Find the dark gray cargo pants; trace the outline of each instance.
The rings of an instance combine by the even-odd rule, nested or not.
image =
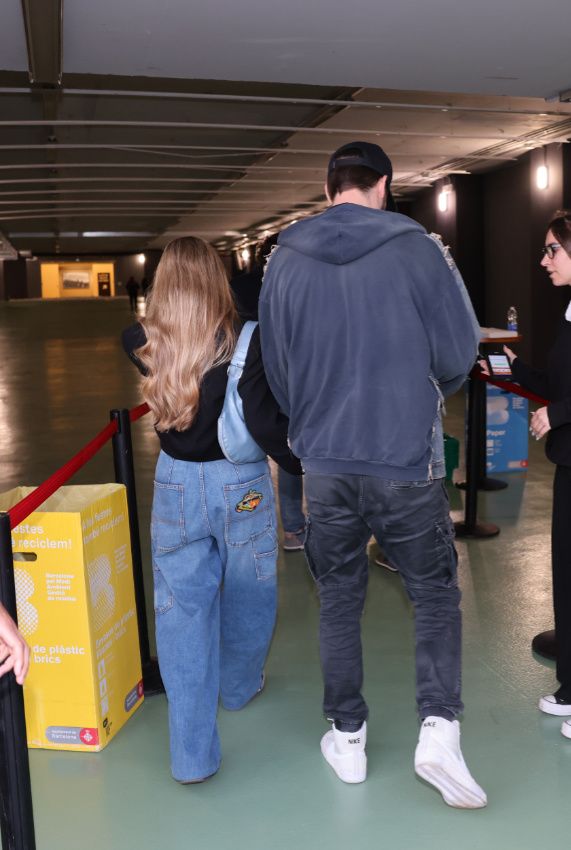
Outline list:
[[[457,558],[444,479],[428,481],[391,481],[371,476],[305,473],[305,488],[309,517],[305,553],[320,596],[320,650],[324,684],[324,712],[342,731],[355,731],[367,717],[368,709],[361,693],[363,673],[360,625],[368,581],[367,543],[372,532],[380,542],[391,562],[397,567],[415,611],[416,637],[416,691],[420,719],[433,715],[453,719],[463,708],[461,700],[461,633],[460,592],[457,585]]]

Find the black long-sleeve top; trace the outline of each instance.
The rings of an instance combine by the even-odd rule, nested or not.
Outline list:
[[[519,357],[512,362],[512,372],[516,381],[526,388],[547,400],[547,411],[551,429],[547,434],[545,451],[548,458],[553,463],[564,466],[571,466],[571,322],[562,318],[555,341],[549,353],[546,370],[538,370],[522,362]]]
[[[262,363],[259,330],[257,326],[251,339],[243,372],[238,385],[238,391],[242,399],[245,420],[249,431],[259,446],[287,471],[293,474],[301,474],[301,463],[291,452],[287,443],[288,419],[281,411],[268,386]],[[196,462],[219,460],[224,458],[217,436],[217,421],[222,410],[226,389],[228,364],[223,364],[212,369],[204,376],[200,389],[198,412],[190,427],[183,431],[170,430],[157,432],[162,450],[174,459]],[[135,351],[146,343],[146,336],[142,325],[138,323],[124,330],[122,336],[122,344],[129,357],[143,374],[145,370]]]

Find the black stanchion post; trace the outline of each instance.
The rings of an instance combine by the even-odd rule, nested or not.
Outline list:
[[[468,422],[466,442],[466,482],[465,517],[464,522],[455,523],[457,537],[469,537],[484,538],[494,536],[499,533],[499,529],[496,525],[477,522],[477,505],[481,450],[481,435],[482,407],[486,403],[485,388],[483,382],[471,377],[469,381],[468,392]]]
[[[125,409],[113,409],[111,413],[111,420],[117,422],[117,432],[112,439],[115,475],[117,482],[125,485],[126,489],[129,519],[135,593],[139,631],[139,639],[143,677],[144,691],[147,696],[162,692],[164,690],[156,658],[151,657],[149,642],[140,540],[137,504],[129,411]]]
[[[12,672],[0,678],[0,826],[3,850],[35,850],[35,836],[23,696],[22,687],[18,685]],[[0,516],[0,601],[12,617],[17,621],[16,600],[9,514],[2,512]]]

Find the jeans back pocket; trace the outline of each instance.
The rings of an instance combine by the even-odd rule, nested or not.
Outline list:
[[[186,544],[184,513],[184,506],[183,485],[168,484],[155,481],[151,523],[151,538],[156,552],[171,552]]]

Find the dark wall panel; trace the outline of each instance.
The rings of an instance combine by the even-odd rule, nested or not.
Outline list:
[[[115,291],[116,295],[127,295],[125,284],[132,275],[140,285],[144,273],[143,266],[139,262],[136,255],[119,256],[115,261],[114,267],[115,271]]]
[[[41,269],[39,261],[36,259],[32,260],[27,258],[26,263],[27,293],[27,297],[32,298],[42,298],[41,275]]]
[[[27,287],[26,260],[21,259],[15,260],[8,260],[4,262],[4,278],[5,294],[7,299],[18,299],[27,297]]]
[[[454,257],[468,290],[477,316],[481,324],[485,326],[486,306],[485,292],[486,288],[486,275],[484,237],[483,182],[481,175],[456,175],[454,179],[456,206],[456,233]]]
[[[529,163],[527,157],[513,165],[488,174],[484,177],[484,233],[486,280],[486,304],[485,325],[505,327],[507,310],[512,303],[517,309],[520,329],[525,338],[519,349],[523,357],[529,357],[531,352],[530,337],[532,310],[530,284],[531,249]]]

